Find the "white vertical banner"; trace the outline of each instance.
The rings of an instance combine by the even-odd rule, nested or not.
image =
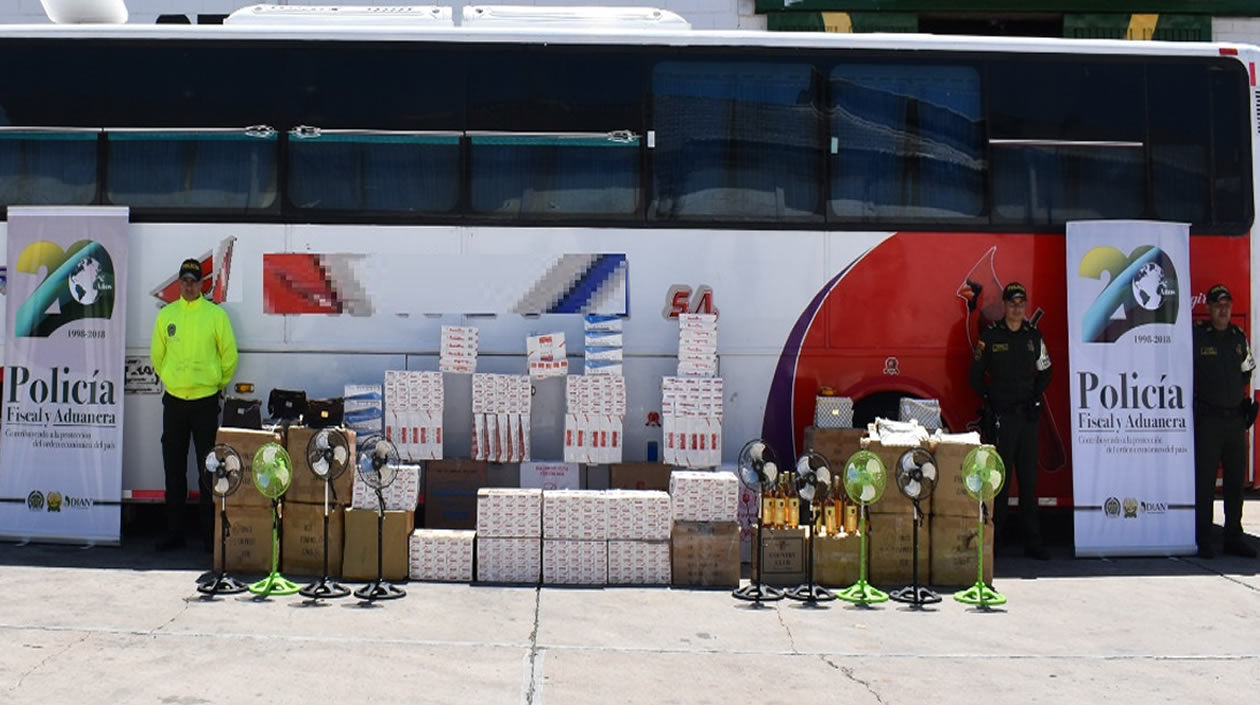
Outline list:
[[[119,543],[120,530],[126,272],[128,259],[128,210],[124,208],[9,208],[8,213],[7,331],[0,440],[0,537],[64,542]]]
[[[1068,223],[1066,250],[1072,432],[1075,545],[1077,556],[1173,555],[1194,553],[1193,356],[1189,278],[1189,232],[1187,224],[1141,221],[1084,221]]]

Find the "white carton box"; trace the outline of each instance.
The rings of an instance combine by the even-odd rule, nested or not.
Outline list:
[[[411,534],[409,545],[409,579],[416,580],[470,582],[473,577],[473,566],[475,530],[444,530],[420,529]]]
[[[543,544],[543,584],[565,584],[603,585],[607,583],[608,575],[608,565],[607,542],[603,540],[545,540]]]
[[[385,502],[385,511],[415,511],[418,502],[422,476],[421,466],[404,464],[396,466],[397,472],[395,479],[390,485],[382,489],[382,496]],[[376,491],[365,483],[359,473],[355,471],[352,488],[351,508],[356,509],[378,510],[379,503]]]
[[[477,514],[477,532],[480,539],[491,538],[541,538],[542,530],[541,518],[542,502],[542,489],[482,488],[478,491]]]
[[[733,474],[726,472],[674,471],[670,479],[670,491],[674,521],[699,521],[732,522],[737,521],[740,492],[739,481]]]
[[[669,541],[632,541],[610,540],[608,544],[608,585],[670,585],[672,577],[670,547]]]
[[[479,537],[477,541],[477,578],[478,582],[521,584],[539,584],[541,569],[542,542],[539,538],[485,538]]]
[[[543,490],[543,536],[547,539],[588,540],[606,540],[608,533],[607,497],[603,491],[591,490]]]
[[[670,538],[673,519],[672,506],[669,494],[658,490],[610,490],[605,493],[607,497],[608,515],[608,539],[613,540],[666,540]]]

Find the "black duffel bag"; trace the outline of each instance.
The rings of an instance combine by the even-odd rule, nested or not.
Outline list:
[[[306,413],[307,403],[306,392],[298,390],[272,389],[270,393],[267,406],[269,415],[273,421],[278,422],[285,421],[296,422]]]
[[[342,426],[344,414],[344,398],[338,397],[329,399],[309,400],[304,417],[305,424],[312,428],[324,428]]]
[[[223,427],[262,430],[261,401],[257,399],[236,397],[226,397],[223,406]]]

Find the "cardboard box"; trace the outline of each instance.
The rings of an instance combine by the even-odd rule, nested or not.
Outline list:
[[[664,463],[620,463],[611,465],[610,478],[610,487],[616,489],[653,490],[668,491],[672,468]]]
[[[668,541],[672,527],[672,507],[670,497],[666,492],[647,490],[610,490],[605,493],[608,517],[607,524],[607,538],[611,540],[656,541]]]
[[[272,504],[271,500],[258,493],[253,483],[252,470],[252,460],[257,451],[267,443],[282,443],[281,436],[276,432],[228,428],[220,428],[216,434],[215,444],[224,444],[234,449],[241,456],[243,467],[242,482],[240,488],[226,499],[228,508],[241,507],[271,508]]]
[[[932,497],[932,515],[955,517],[971,517],[973,524],[979,513],[979,503],[968,495],[961,479],[961,465],[966,454],[977,446],[971,444],[937,443],[934,451],[938,472],[937,484]]]
[[[543,535],[544,539],[590,540],[606,541],[608,537],[608,498],[604,491],[586,490],[543,490]]]
[[[672,554],[671,572],[674,585],[731,588],[737,587],[740,580],[740,525],[736,522],[697,522],[675,521],[671,540]]]
[[[575,463],[558,463],[528,462],[520,464],[520,487],[548,490],[565,489],[575,490],[580,488],[579,466]]]
[[[496,538],[478,537],[476,543],[476,568],[478,582],[537,585],[541,580],[542,540],[535,538]]]
[[[409,543],[409,579],[416,580],[471,582],[473,578],[475,531],[465,530],[419,529],[412,533]]]
[[[269,504],[267,508],[245,507],[229,508],[228,513],[229,534],[226,540],[227,557],[225,569],[230,572],[249,573],[267,573],[271,571],[272,551],[272,535],[273,515]],[[222,514],[215,511],[214,553],[212,571],[218,573],[222,554],[220,539],[222,527],[221,522]]]
[[[914,563],[913,558],[914,520],[911,514],[872,514],[868,515],[870,520],[868,551],[868,574],[870,582],[884,589],[900,587],[912,583]],[[920,584],[927,584],[930,576],[930,533],[928,522],[924,521],[919,529],[918,574]]]
[[[765,570],[761,575],[762,583],[770,585],[794,587],[808,582],[807,541],[808,532],[804,527],[779,529],[766,528],[762,533],[762,549],[760,557],[755,550],[751,558],[754,572],[758,570],[760,558],[765,560]]]
[[[605,585],[608,579],[608,563],[607,542],[603,540],[543,540],[542,570],[543,584],[554,585],[567,584],[590,585]]]
[[[737,520],[740,497],[740,481],[734,474],[727,472],[697,471],[675,471],[671,474],[670,491],[673,507],[673,517],[675,521],[718,522],[732,522]]]
[[[310,503],[323,503],[325,483],[312,472],[307,461],[307,450],[309,442],[321,429],[302,427],[290,427],[287,432],[286,448],[294,464],[294,474],[292,483],[285,496],[286,501]],[[356,436],[354,431],[339,428],[335,429],[345,435],[348,444],[347,467],[334,482],[335,501],[330,494],[330,501],[344,506],[349,504],[351,500],[352,483],[356,475]]]
[[[345,535],[342,568],[342,577],[347,580],[375,580],[377,576],[377,512],[372,510],[362,510],[348,509],[344,513]],[[385,512],[382,534],[383,577],[388,580],[401,580],[407,578],[409,567],[409,538],[412,532],[414,520],[413,512],[407,511]]]
[[[477,519],[476,524],[478,536],[482,538],[542,538],[542,511],[543,491],[538,489],[482,488],[478,491]]]
[[[946,586],[968,586],[974,584],[977,576],[977,542],[978,536],[977,517],[945,517],[935,516],[930,519],[931,529],[931,584]],[[984,581],[992,585],[994,564],[993,547],[993,526],[990,522],[984,526]]]
[[[856,583],[860,576],[860,538],[855,535],[816,537],[814,544],[815,567],[815,582],[826,587],[844,588]]]
[[[282,527],[282,572],[287,575],[322,576],[324,568],[324,541],[323,528],[324,504],[309,504],[286,501],[283,508]],[[329,519],[329,534],[328,569],[330,577],[340,577],[343,543],[343,508],[330,506]]]
[[[805,428],[803,449],[815,451],[826,458],[835,472],[843,468],[845,462],[856,452],[861,449],[861,439],[866,436],[866,429],[838,428],[820,428],[813,426]],[[780,458],[780,468],[787,468],[793,465],[796,459]]]
[[[425,528],[475,529],[477,492],[485,483],[487,472],[487,462],[456,459],[430,461],[425,467]]]
[[[414,511],[418,504],[422,473],[422,466],[414,464],[401,464],[395,467],[396,474],[394,480],[381,490],[381,497],[377,496],[375,489],[367,485],[360,473],[354,473],[353,485],[350,506],[356,509],[378,510],[383,499],[386,511]]]
[[[670,541],[631,541],[609,540],[608,545],[608,585],[669,585],[671,580],[670,553]]]
[[[877,440],[869,439],[862,441],[865,449],[877,454],[883,462],[886,470],[886,489],[881,499],[869,508],[870,514],[904,514],[908,516],[913,512],[913,503],[898,490],[895,477],[897,464],[902,454],[912,447],[894,446],[885,447]],[[921,511],[925,514],[932,514],[933,498],[920,500]],[[843,472],[843,465],[839,465],[840,471]]]

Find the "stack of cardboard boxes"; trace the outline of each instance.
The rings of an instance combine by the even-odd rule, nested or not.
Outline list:
[[[477,560],[476,573],[478,582],[518,584],[536,584],[540,581],[542,538],[542,511],[543,491],[539,489],[481,488],[477,495]]]
[[[666,492],[649,490],[611,490],[606,493],[608,498],[608,583],[614,585],[669,585],[671,577],[670,556],[670,536],[672,521],[671,497]]]
[[[389,580],[405,579],[408,575],[410,554],[409,541],[414,525],[414,514],[418,500],[421,469],[415,465],[399,465],[393,483],[382,489],[379,499],[375,490],[364,483],[361,475],[354,472],[351,508],[345,511],[345,534],[342,577],[352,580],[371,580],[377,578],[377,540],[378,520],[381,527],[381,561],[382,577]],[[384,500],[384,518],[380,518],[380,501]]]
[[[216,443],[230,446],[241,456],[243,473],[240,486],[226,501],[229,532],[226,541],[226,559],[223,564],[228,571],[243,573],[264,573],[271,569],[273,516],[271,500],[261,495],[254,486],[252,476],[252,459],[259,448],[268,443],[281,443],[283,438],[276,432],[230,428],[221,428],[216,435]],[[215,506],[214,565],[217,570],[223,557],[221,546],[222,516]]]
[[[938,470],[938,483],[933,496],[931,524],[931,580],[934,585],[961,586],[974,584],[977,576],[979,503],[967,494],[961,478],[962,459],[976,445],[963,443],[940,442],[934,447]],[[984,579],[986,583],[992,583],[994,530],[990,518],[984,529]]]
[[[736,587],[740,579],[740,526],[738,521],[739,481],[732,473],[723,472],[674,471],[669,479],[673,519],[672,536],[672,577],[674,585],[717,587]]]
[[[588,490],[545,490],[543,494],[543,547],[542,572],[544,584],[567,584],[602,585],[607,583],[608,573],[607,555],[609,498],[604,492]]]
[[[895,476],[897,465],[903,453],[919,446],[884,446],[878,440],[870,439],[865,442],[865,449],[877,454],[883,462],[886,472],[886,488],[881,499],[868,508],[868,523],[869,579],[874,583],[887,586],[898,586],[910,584],[915,574],[913,542],[916,521],[920,522],[918,557],[918,579],[921,584],[927,584],[930,568],[930,538],[927,518],[931,515],[932,498],[920,500],[921,516],[916,520],[913,502],[899,491]]]

